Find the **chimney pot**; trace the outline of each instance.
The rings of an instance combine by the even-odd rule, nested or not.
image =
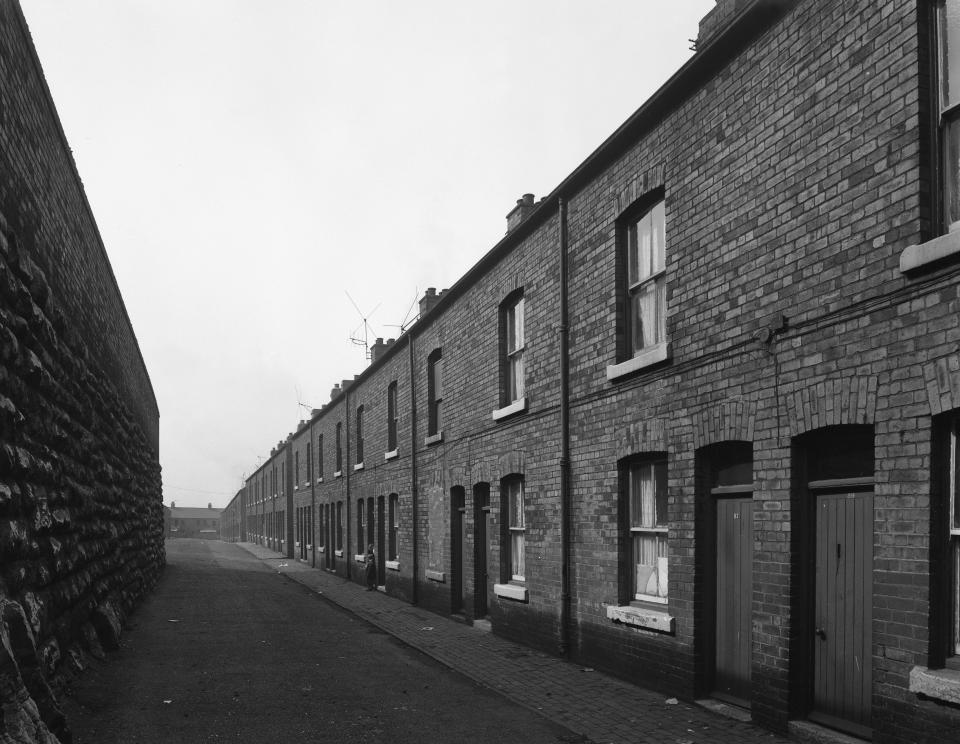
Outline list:
[[[432,310],[439,298],[435,286],[427,288],[424,296],[420,299],[419,304],[420,316],[422,317]]]
[[[508,234],[526,219],[536,206],[534,194],[530,193],[526,193],[516,202],[516,206],[507,214],[506,218],[508,223],[507,229]]]
[[[382,356],[384,352],[389,346],[389,344],[385,344],[383,338],[378,337],[371,349],[371,363],[375,363]]]
[[[702,47],[711,41],[727,28],[737,15],[749,4],[747,0],[715,0],[715,5],[700,22],[696,48]]]

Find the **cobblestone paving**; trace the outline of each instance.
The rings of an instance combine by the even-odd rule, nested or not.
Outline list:
[[[465,676],[546,717],[569,728],[595,744],[753,744],[785,744],[788,740],[764,731],[750,723],[733,720],[686,702],[671,703],[661,694],[629,684],[592,669],[554,657],[413,606],[379,592],[367,592],[362,586],[249,542],[238,545],[275,568],[281,574],[317,592],[322,596]]]

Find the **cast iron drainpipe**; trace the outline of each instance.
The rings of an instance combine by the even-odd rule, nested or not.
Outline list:
[[[570,495],[569,479],[570,469],[569,444],[569,338],[568,315],[568,254],[567,205],[564,197],[558,199],[559,206],[560,290],[560,323],[559,327],[560,365],[560,399],[561,448],[560,461],[561,537],[561,596],[560,619],[560,653],[565,656],[569,654],[570,596]]]
[[[418,496],[416,446],[417,428],[416,403],[413,337],[409,331],[407,337],[409,364],[411,440],[410,454],[411,460],[411,508],[413,517],[412,522],[412,571],[411,604],[416,606],[418,601],[417,586],[418,565],[417,514]]]
[[[309,440],[307,451],[312,454],[308,458],[307,469],[311,487],[311,511],[309,531],[311,539],[311,567],[316,568],[316,537],[315,533],[316,515],[315,470],[312,465],[313,461],[312,453],[313,449],[314,425],[314,421],[311,413]]]
[[[352,468],[350,456],[350,415],[349,396],[345,385],[344,396],[344,430],[345,442],[341,443],[344,458],[341,464],[343,476],[345,478],[346,520],[344,527],[345,536],[344,549],[346,560],[346,575],[348,579],[352,578],[352,565],[353,561],[352,554],[349,548],[352,529],[350,505],[351,501],[350,484],[350,472]]]

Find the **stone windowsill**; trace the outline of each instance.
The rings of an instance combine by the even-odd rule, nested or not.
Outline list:
[[[524,602],[528,602],[528,591],[526,587],[515,584],[494,584],[494,592],[496,596],[508,599]]]
[[[295,547],[300,547],[300,541],[295,541]]]
[[[920,244],[909,246],[902,251],[899,262],[901,273],[907,274],[927,267],[946,259],[960,255],[960,231],[954,231]]]
[[[523,412],[527,411],[527,399],[524,397],[514,401],[507,405],[491,412],[491,416],[494,421],[498,421]]]
[[[322,484],[323,482],[323,477],[321,476],[322,477],[318,477],[316,481],[317,484]]]
[[[618,364],[608,365],[606,373],[607,380],[612,382],[645,368],[667,361],[671,358],[671,347],[669,342],[661,342],[638,353],[630,359]]]
[[[318,546],[317,552],[321,553],[325,553],[325,548],[324,546],[320,546],[319,548]]]
[[[355,562],[360,563],[365,563],[365,555],[363,554],[355,554],[354,557]]]
[[[334,552],[336,557],[343,557],[343,550],[335,550]]]
[[[960,705],[960,670],[946,669],[931,670],[921,666],[916,666],[911,669],[909,677],[909,691],[956,705]]]
[[[398,450],[394,448],[394,450],[384,453],[384,460],[387,461],[398,458]]]
[[[438,582],[443,583],[445,582],[445,574],[444,572],[427,569],[425,572],[425,577],[429,580]]]
[[[339,470],[334,472],[334,477],[337,478],[341,478],[343,474],[342,471],[343,470]]]
[[[424,446],[429,446],[443,441],[443,434],[442,430],[434,434],[426,437],[424,441]]]
[[[675,619],[664,610],[629,605],[625,606],[608,605],[606,609],[607,618],[613,622],[670,634],[675,633]]]
[[[299,489],[299,485],[296,485],[295,483],[293,491],[298,491]]]
[[[387,560],[389,561],[385,561],[385,569],[393,571],[400,571],[400,564],[399,560],[395,561],[391,561]]]
[[[353,467],[354,472],[361,471],[364,469],[364,464],[365,463],[361,462],[356,464],[355,463],[354,468]]]

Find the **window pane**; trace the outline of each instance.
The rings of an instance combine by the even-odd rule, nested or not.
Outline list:
[[[667,541],[665,537],[658,534],[642,533],[633,533],[634,591],[635,595],[643,595],[666,598],[668,585],[667,566]]]
[[[960,509],[958,509],[958,501],[957,496],[960,477],[960,472],[958,472],[958,465],[960,465],[958,446],[960,443],[956,427],[950,432],[949,477],[949,519],[952,531],[960,529]]]
[[[507,352],[510,353],[524,346],[524,302],[522,297],[517,303],[507,309],[505,321],[507,334]]]
[[[664,202],[662,200],[652,208],[650,215],[651,220],[652,260],[652,272],[655,273],[663,270],[665,266],[665,209]]]
[[[514,353],[509,359],[508,390],[508,397],[510,401],[517,400],[523,396],[525,391],[524,378],[523,352],[519,351]]]
[[[665,340],[666,292],[665,278],[661,277],[644,285],[635,291],[631,297],[631,306],[632,350],[636,352],[650,346],[660,343]]]
[[[523,532],[517,531],[511,533],[511,569],[512,577],[520,578],[525,576],[525,562],[524,558],[525,536]]]
[[[520,298],[515,307],[515,322],[516,326],[515,333],[515,344],[514,348],[522,348],[525,343],[524,333],[525,315],[525,308],[524,299]]]
[[[655,499],[656,525],[660,527],[664,527],[668,526],[668,520],[667,516],[668,510],[667,483],[667,478],[666,463],[662,461],[654,464]]]
[[[522,485],[521,481],[511,481],[508,486],[509,501],[510,509],[510,527],[524,528],[524,503]]]
[[[943,200],[946,226],[952,228],[960,221],[960,176],[960,121],[947,121],[944,126],[943,137]]]
[[[939,10],[939,31],[940,73],[942,100],[941,105],[943,109],[960,102],[960,5],[953,1],[943,2]]]
[[[952,634],[952,641],[953,653],[960,656],[960,538],[954,538],[951,542],[953,575],[952,580],[953,629]]]
[[[655,527],[655,509],[653,467],[649,463],[631,468],[630,479],[630,527]]]
[[[653,237],[651,213],[646,213],[637,224],[638,258],[638,281],[650,276],[653,270]]]

